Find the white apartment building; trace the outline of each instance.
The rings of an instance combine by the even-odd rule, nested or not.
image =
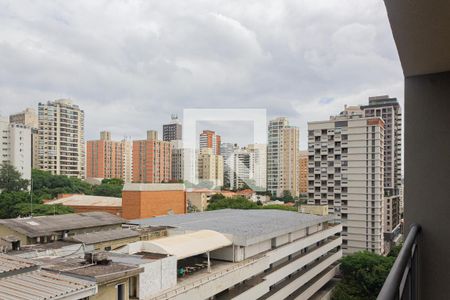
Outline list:
[[[73,104],[70,100],[63,99],[38,104],[39,132],[39,168],[57,175],[64,175],[81,178],[85,178],[85,154],[84,131],[84,112],[78,106]]]
[[[384,253],[383,226],[383,172],[384,122],[379,118],[364,118],[359,107],[349,107],[339,115],[326,121],[308,122],[308,204],[324,205],[328,204],[329,214],[335,216],[343,225],[343,247],[344,253],[350,253],[362,250],[372,251],[379,254]]]
[[[338,261],[342,256],[340,233],[343,225],[332,223],[332,217],[310,215],[277,210],[238,210],[226,209],[221,210],[179,215],[171,215],[130,221],[130,225],[145,227],[152,226],[168,226],[168,237],[132,243],[116,252],[152,260],[150,265],[142,265],[144,272],[138,275],[139,287],[138,299],[303,299],[310,299],[336,274]]]
[[[284,191],[289,191],[292,196],[299,196],[299,187],[298,183],[299,173],[299,167],[298,163],[299,155],[299,131],[297,127],[289,126],[288,118],[281,117],[270,121],[268,128],[267,164],[267,188],[273,195],[282,196]]]
[[[21,173],[23,179],[31,179],[32,161],[32,133],[31,128],[23,124],[9,123],[7,118],[0,117],[0,157],[1,163],[5,162],[10,164],[15,167],[17,171]]]
[[[38,117],[36,111],[32,108],[27,108],[23,111],[9,116],[9,123],[21,124],[31,128],[32,152],[32,168],[38,168],[39,155],[38,154],[38,146],[39,142],[38,137]]]
[[[233,190],[243,189],[245,185],[251,186],[250,181],[253,177],[254,169],[254,154],[244,148],[234,150],[230,157],[226,163],[229,167],[230,189]]]
[[[233,190],[242,189],[246,184],[254,190],[266,190],[266,183],[267,179],[266,174],[266,163],[267,159],[266,152],[266,144],[251,144],[246,147],[241,149],[237,148],[233,150],[231,154],[225,162],[229,169],[228,174],[230,182],[230,189]]]
[[[253,180],[257,188],[259,188],[262,190],[267,190],[267,144],[249,144],[247,147],[248,151],[253,154],[253,164],[254,162],[253,171]]]
[[[233,143],[221,143],[220,150],[221,155],[223,156],[224,164],[224,187],[229,188],[230,188],[230,176],[232,161],[230,160],[234,151],[240,147],[237,144]]]

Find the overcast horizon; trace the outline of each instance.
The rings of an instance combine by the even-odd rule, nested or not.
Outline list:
[[[306,127],[308,121],[324,120],[341,111],[345,105],[366,104],[369,96],[386,95],[397,98],[403,108],[403,76],[383,2],[374,0],[275,1],[92,1],[78,2],[56,1],[0,1],[0,115],[7,116],[29,107],[37,108],[38,103],[63,98],[70,98],[85,111],[85,140],[97,139],[101,130],[110,130],[115,139],[124,137],[143,138],[147,129],[161,130],[162,124],[169,122],[171,113],[182,117],[183,108],[266,108],[269,118],[288,116],[291,125],[300,126],[302,150],[306,148]],[[216,129],[225,142],[249,143],[248,124],[209,124],[212,130]]]

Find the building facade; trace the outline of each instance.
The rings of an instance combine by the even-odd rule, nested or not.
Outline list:
[[[365,117],[378,117],[382,118],[385,124],[384,129],[384,178],[385,216],[385,232],[389,234],[393,232],[395,228],[399,226],[401,217],[400,213],[401,209],[400,206],[401,198],[400,191],[402,183],[401,181],[402,177],[402,160],[401,156],[402,148],[402,114],[400,106],[396,98],[391,98],[387,96],[382,96],[370,97],[368,105],[362,106]]]
[[[224,161],[224,187],[229,188],[230,188],[230,177],[231,167],[233,163],[231,159],[233,154],[235,150],[239,148],[237,144],[233,143],[222,143],[220,147],[222,147],[220,151]]]
[[[213,149],[212,150],[215,155],[219,155],[222,153],[220,152],[221,146],[221,139],[220,135],[217,135],[214,131],[208,130],[203,130],[203,131],[200,135],[200,149],[209,148]]]
[[[72,177],[85,178],[85,154],[84,131],[84,111],[67,99],[62,99],[38,104],[38,113],[39,127],[38,131],[39,141],[39,156],[38,163],[39,169],[50,172],[55,175],[64,175]]]
[[[12,165],[21,175],[23,179],[31,179],[32,161],[32,132],[31,128],[25,125],[17,123],[10,123],[7,118],[0,118],[0,163],[7,163]]]
[[[308,151],[300,151],[299,154],[299,192],[302,193],[307,193],[308,191]]]
[[[164,124],[163,127],[163,140],[166,141],[178,140],[182,140],[182,126],[177,116],[172,114],[171,118],[171,122],[168,124]]]
[[[212,148],[204,148],[199,151],[197,162],[198,176],[198,180],[212,183],[216,187],[222,187],[224,178],[224,166],[223,157],[214,153]]]
[[[339,115],[326,121],[308,123],[308,204],[315,205],[328,205],[329,214],[335,216],[343,225],[343,247],[344,253],[352,253],[357,251],[366,250],[380,254],[384,252],[383,223],[383,174],[384,122],[379,118],[363,118],[363,112],[358,108],[350,107]]]
[[[281,117],[273,120],[269,121],[268,132],[267,161],[267,188],[273,195],[282,196],[285,191],[289,191],[292,196],[299,196],[298,184],[299,172],[298,160],[299,154],[299,130],[297,127],[289,126],[288,118]]]
[[[255,188],[263,191],[267,190],[267,144],[248,144],[247,149],[253,156],[253,175],[252,179],[256,187]]]
[[[86,168],[86,178],[119,178],[126,182],[131,182],[132,178],[132,142],[127,140],[117,141],[112,141],[110,132],[106,131],[102,131],[100,134],[100,140],[95,140],[87,141]]]
[[[10,115],[9,120],[10,123],[21,124],[31,128],[31,137],[32,143],[31,147],[32,157],[32,167],[37,169],[38,167],[39,156],[38,151],[39,147],[38,128],[39,127],[38,116],[36,112],[33,108],[27,108],[21,112],[16,114]]]
[[[168,142],[154,139],[154,135],[148,132],[148,140],[137,140],[133,141],[132,159],[133,163],[133,182],[140,183],[155,183],[168,182],[171,180],[172,172],[172,145]]]

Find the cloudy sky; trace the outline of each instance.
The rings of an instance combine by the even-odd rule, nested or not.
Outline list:
[[[97,138],[99,130],[110,130],[115,138],[126,136],[137,138],[143,137],[147,129],[161,130],[161,124],[170,120],[170,114],[175,113],[182,117],[184,108],[266,108],[269,117],[288,116],[291,124],[301,127],[301,147],[306,147],[305,133],[308,121],[325,119],[341,110],[344,104],[364,104],[369,96],[388,94],[396,97],[403,103],[403,76],[382,0],[219,0],[71,1],[44,1],[0,0],[0,114],[7,115],[31,106],[37,108],[37,103],[60,98],[70,98],[84,109],[86,117],[86,139]],[[224,141],[245,143],[251,135],[251,124],[230,122],[230,124],[207,124],[221,131]]]

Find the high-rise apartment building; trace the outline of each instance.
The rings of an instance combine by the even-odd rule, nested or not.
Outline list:
[[[378,117],[382,118],[385,124],[384,129],[384,176],[385,216],[385,232],[389,235],[400,223],[400,206],[401,170],[401,155],[402,115],[400,106],[396,98],[391,98],[386,95],[384,96],[370,97],[368,105],[362,106],[365,117]]]
[[[222,143],[220,146],[220,152],[223,157],[224,163],[224,187],[229,188],[230,188],[230,178],[231,166],[233,163],[231,159],[233,152],[237,149],[239,149],[238,145],[234,143]]]
[[[39,152],[38,165],[40,169],[51,172],[56,175],[66,175],[72,177],[85,178],[85,154],[84,131],[84,111],[80,109],[78,105],[74,105],[71,100],[63,99],[38,104],[38,113],[39,127],[38,131],[39,141]]]
[[[254,155],[249,151],[245,148],[240,149],[235,149],[232,154],[229,160],[231,163],[229,175],[230,177],[230,189],[233,190],[243,189],[246,185],[250,186],[250,179],[253,179],[254,165]]]
[[[248,151],[253,154],[253,177],[252,179],[257,188],[265,191],[267,188],[267,144],[250,144],[246,147]]]
[[[382,119],[377,117],[363,118],[363,113],[359,107],[349,107],[339,115],[326,121],[308,122],[308,204],[328,205],[329,212],[342,222],[343,230],[343,247],[344,253],[351,253],[362,250],[367,250],[380,254],[384,252],[383,225],[383,173],[384,123]]]
[[[307,193],[308,191],[308,151],[300,151],[299,158],[299,192],[302,193]]]
[[[172,172],[171,168],[172,166],[172,145],[168,142],[155,139],[155,135],[149,131],[146,140],[137,140],[133,141],[133,147],[132,154],[133,160],[133,182],[150,183],[157,183],[168,182],[171,180]]]
[[[178,115],[172,115],[171,118],[171,122],[163,125],[163,140],[165,141],[180,140],[182,139],[182,126],[177,116]]]
[[[200,149],[208,148],[212,149],[214,154],[219,155],[221,154],[220,150],[221,144],[221,139],[220,135],[217,135],[214,131],[208,130],[204,130],[200,135]]]
[[[132,142],[128,140],[116,141],[112,141],[110,132],[106,131],[102,131],[100,134],[100,140],[95,140],[87,141],[86,170],[86,177],[91,178],[119,178],[128,184],[132,179]]]
[[[32,153],[31,154],[32,149],[31,128],[25,125],[17,123],[9,123],[7,118],[0,118],[0,163],[7,163],[12,165],[21,175],[25,179],[31,179],[31,171],[32,165],[31,161]]]
[[[267,188],[273,195],[282,196],[285,191],[289,191],[293,197],[299,195],[298,185],[299,167],[298,163],[299,151],[299,131],[298,127],[289,126],[288,118],[283,117],[270,120],[268,128],[267,166]]]
[[[210,182],[216,187],[223,187],[224,167],[223,157],[214,153],[212,148],[204,148],[200,150],[197,161],[198,175],[198,179],[201,181],[205,181]]]
[[[171,177],[173,181],[181,181],[194,182],[194,179],[192,178],[191,169],[195,168],[195,159],[192,158],[196,155],[192,155],[193,149],[184,148],[181,140],[172,140],[170,142],[172,146],[172,175]]]
[[[31,128],[31,137],[32,143],[31,147],[32,147],[31,151],[32,155],[31,159],[32,161],[32,167],[38,169],[39,155],[38,151],[39,147],[38,126],[39,128],[38,116],[33,108],[27,108],[23,111],[9,116],[9,123],[21,124]]]
[[[229,165],[230,189],[235,190],[244,188],[246,185],[255,190],[266,190],[266,183],[267,179],[266,174],[266,163],[267,159],[266,152],[266,144],[251,144],[246,147],[240,149],[238,148],[234,149],[228,160]]]

